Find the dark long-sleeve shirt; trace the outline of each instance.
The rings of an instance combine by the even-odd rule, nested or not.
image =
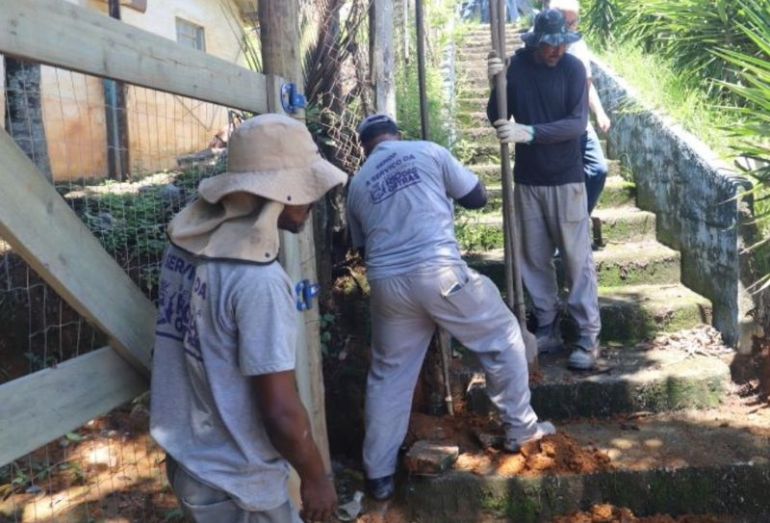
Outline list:
[[[534,141],[530,144],[516,144],[515,149],[514,177],[516,182],[529,185],[559,185],[584,181],[580,137],[586,129],[588,113],[586,73],[581,61],[566,53],[555,67],[535,63],[533,49],[523,47],[512,57],[507,72],[507,87],[508,117],[513,116],[516,123],[534,126]],[[490,123],[499,119],[495,89],[493,89],[488,102],[487,113]]]

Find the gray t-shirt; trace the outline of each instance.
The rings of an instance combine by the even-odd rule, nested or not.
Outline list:
[[[202,482],[229,493],[242,508],[254,511],[269,510],[287,502],[288,463],[271,444],[259,411],[250,376],[293,370],[295,365],[296,311],[290,279],[278,262],[265,265],[196,259],[172,245],[167,249],[162,263],[151,391],[151,435],[187,471]]]
[[[460,263],[461,258],[454,232],[454,213],[453,200],[466,196],[478,183],[478,177],[460,164],[445,148],[431,142],[390,140],[380,143],[369,156],[359,172],[351,181],[347,201],[349,229],[354,247],[365,247],[368,279],[373,280],[402,274],[417,266],[437,266]]]

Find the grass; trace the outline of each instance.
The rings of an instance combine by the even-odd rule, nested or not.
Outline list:
[[[739,145],[738,140],[731,136],[728,130],[735,123],[736,115],[715,104],[713,99],[707,95],[705,91],[693,87],[691,79],[675,72],[671,62],[659,56],[646,54],[635,43],[625,42],[612,47],[608,51],[595,53],[635,89],[636,95],[642,104],[667,114],[688,131],[697,136],[725,161],[732,161],[737,155],[733,148]]]

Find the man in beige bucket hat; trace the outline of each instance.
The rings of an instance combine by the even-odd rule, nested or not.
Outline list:
[[[200,182],[197,200],[185,207],[172,221],[167,231],[171,243],[162,262],[152,380],[151,434],[166,451],[168,477],[187,517],[199,523],[274,523],[299,522],[300,515],[290,502],[287,487],[290,463],[301,478],[302,520],[326,521],[336,506],[336,494],[311,435],[308,417],[299,399],[294,378],[297,312],[294,285],[276,259],[279,251],[279,228],[297,233],[303,226],[314,202],[335,186],[345,183],[347,176],[323,159],[304,124],[283,115],[268,114],[246,120],[232,135],[228,149],[228,172]]]

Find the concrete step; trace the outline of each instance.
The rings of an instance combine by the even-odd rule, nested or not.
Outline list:
[[[598,204],[598,208],[608,208],[634,206],[636,203],[636,187],[634,183],[627,180],[620,176],[612,175],[607,178],[604,189],[602,193]],[[615,169],[620,169],[620,162],[611,160],[609,165],[616,166]]]
[[[619,207],[621,208],[597,209],[593,212],[593,217],[601,220],[601,238],[604,246],[610,246],[616,244],[655,240],[656,215],[653,213],[633,207]],[[502,228],[503,221],[501,212],[502,206],[502,186],[498,183],[487,186],[488,202],[482,213],[470,212],[457,208],[458,222],[464,227],[478,227]],[[501,243],[491,248],[502,248]],[[470,248],[464,247],[465,250],[475,250]]]
[[[486,114],[486,105],[482,108],[478,108],[475,110],[468,110],[456,113],[456,121],[459,133],[464,133],[466,129],[488,127],[492,129]]]
[[[616,244],[612,243],[593,253],[599,287],[613,287],[626,285],[675,284],[681,280],[681,257],[679,253],[653,240]],[[504,288],[504,260],[503,249],[499,246],[493,250],[469,253],[466,257],[471,266],[490,277],[500,288]],[[484,230],[502,230],[502,219],[498,216],[468,214],[459,218],[457,229],[458,239],[463,247],[465,236],[474,234],[474,227],[488,227]],[[555,258],[554,263],[560,284],[564,281],[561,258]],[[498,238],[502,246],[502,233]]]
[[[495,129],[488,123],[485,112],[481,112],[484,116],[485,121],[479,125],[462,127],[458,131],[459,139],[470,140],[480,143],[483,143],[499,147],[500,143],[496,135]]]
[[[478,77],[486,79],[487,75],[487,68],[486,59],[480,60],[473,59],[475,60],[462,60],[456,62],[456,67],[459,76],[474,77]]]
[[[436,477],[410,477],[400,486],[400,496],[408,508],[409,521],[469,523],[494,520],[521,523],[549,522],[556,516],[587,509],[593,504],[606,503],[629,508],[638,516],[700,514],[726,517],[718,521],[764,522],[770,520],[770,447],[767,436],[767,423],[736,419],[731,408],[708,411],[653,415],[602,421],[588,420],[563,425],[558,428],[588,454],[603,452],[610,458],[610,468],[594,473],[548,472],[548,459],[541,470],[529,470],[515,474],[503,465],[501,456],[461,447],[460,458],[452,471]]]
[[[464,74],[458,77],[458,86],[461,86],[462,89],[471,88],[480,89],[485,88],[489,89],[489,82],[485,74],[481,75],[474,75],[472,76]]]
[[[709,300],[697,294],[681,284],[668,285],[631,285],[619,287],[599,287],[599,297],[602,325],[601,339],[607,342],[612,341],[628,343],[650,338],[661,332],[673,332],[694,327],[701,324],[710,324],[712,319],[712,306]]]
[[[496,163],[488,162],[466,163],[465,165],[481,179],[486,186],[501,185],[501,167],[499,161],[495,162]],[[495,158],[496,160],[499,156],[499,146]]]
[[[453,148],[454,155],[465,165],[470,169],[475,172],[475,165],[485,165],[483,166],[496,165],[495,168],[499,173],[500,167],[500,147],[499,142],[487,141],[478,141],[471,139],[460,138]],[[494,177],[490,168],[486,166],[483,170],[485,176],[490,176]],[[496,179],[500,179],[498,174]]]
[[[654,240],[656,232],[656,214],[641,210],[635,207],[617,207],[613,208],[596,208],[591,215],[601,221],[601,232],[604,245],[633,242],[637,242],[645,240]]]
[[[681,280],[681,256],[679,252],[669,248],[653,240],[647,240],[639,242],[611,243],[602,249],[593,253],[599,285],[603,287],[611,287],[627,285],[675,284]]]
[[[533,407],[540,418],[555,420],[598,417],[603,418],[642,411],[653,412],[664,412],[689,408],[711,408],[719,405],[730,384],[730,368],[724,359],[733,356],[729,349],[722,349],[723,354],[689,354],[683,350],[661,348],[647,349],[640,346],[634,348],[604,348],[596,370],[589,372],[575,372],[566,368],[568,349],[557,355],[540,355],[538,380],[531,384]],[[486,394],[483,372],[472,355],[463,358],[463,364],[453,361],[453,394],[458,405],[462,400],[471,411],[483,416],[495,412]]]
[[[457,99],[457,106],[459,111],[485,111],[487,106],[488,98],[488,93],[483,96],[476,96],[472,97],[466,96],[459,96]]]
[[[601,340],[605,342],[618,342],[629,343],[649,338],[661,332],[671,332],[696,326],[703,323],[710,324],[712,316],[712,307],[710,301],[678,283],[662,284],[640,284],[615,286],[599,286],[599,303],[602,325]],[[464,257],[470,266],[491,278],[500,288],[504,288],[504,266],[502,262],[502,249],[478,254],[469,254]],[[569,318],[565,318],[563,328],[565,333],[574,335],[576,329]],[[607,280],[612,280],[617,274],[608,270]],[[491,231],[487,237],[493,237]],[[640,277],[632,281],[641,281]]]

